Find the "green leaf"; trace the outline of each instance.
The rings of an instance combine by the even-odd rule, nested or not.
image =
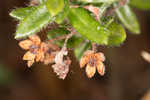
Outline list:
[[[77,0],[79,1],[87,3],[107,3],[105,2],[110,3],[117,1],[119,0]]]
[[[130,2],[130,5],[143,10],[150,10],[150,0],[130,0],[129,4]]]
[[[19,8],[14,10],[10,13],[10,17],[11,16],[19,20],[22,20],[27,16],[35,9],[37,8],[34,7],[28,7],[24,8]]]
[[[62,11],[65,5],[64,2],[64,0],[47,0],[46,5],[49,11],[52,16],[55,16]]]
[[[76,30],[78,32],[84,37],[85,37],[91,41],[94,42],[99,43],[97,44],[107,45],[108,41],[109,32],[106,28],[99,24],[99,22],[98,22],[92,17],[88,11],[82,8],[71,8],[69,13],[68,16],[69,20],[72,25]]]
[[[24,38],[32,34],[34,34],[39,31],[40,31],[40,29],[47,25],[49,22],[53,20],[51,16],[50,15],[50,14],[45,5],[42,5],[38,6],[25,18],[21,21],[17,28],[16,34],[15,37],[16,39],[20,38]]]
[[[120,8],[116,10],[116,14],[117,14],[120,20],[125,26],[128,30],[136,34],[140,34],[140,27],[137,19],[135,14],[134,13],[130,8],[128,5],[124,5],[126,6],[120,7]]]
[[[108,43],[109,46],[118,46],[122,43],[123,43],[126,38],[126,33],[123,27],[121,27],[123,26],[115,22],[114,21],[114,17],[112,16],[105,16],[107,17],[103,17],[101,18],[101,22],[106,28],[107,26],[107,28],[110,32]]]
[[[126,33],[123,27],[121,27],[123,26],[117,23],[114,22],[112,23],[108,26],[108,28],[111,33],[109,37],[108,44],[110,46],[118,46],[122,43],[123,43],[126,38]]]
[[[80,45],[80,46],[75,48],[74,53],[76,57],[78,60],[83,56],[84,52],[91,48],[91,43],[89,42],[84,42],[84,43]]]
[[[56,17],[56,21],[55,19],[56,23],[60,24],[61,23],[62,23],[67,16],[69,12],[69,4],[68,0],[64,0],[65,6],[62,12],[60,12]]]
[[[65,28],[56,28],[58,29],[54,29],[48,32],[48,39],[52,39],[58,37],[66,35],[71,32],[69,31]],[[73,37],[68,40],[67,47],[69,48],[73,48],[79,45],[83,40],[84,39],[80,36],[78,36],[74,35]],[[65,39],[61,40],[60,40],[53,42],[56,44],[60,46],[61,48],[64,44],[64,41]]]

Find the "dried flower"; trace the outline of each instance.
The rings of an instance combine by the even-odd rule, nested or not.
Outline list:
[[[56,52],[46,53],[45,55],[44,62],[43,60],[44,64],[48,65],[49,64],[54,63],[54,60],[57,53],[57,50]]]
[[[66,59],[64,59],[64,55],[65,57],[68,53],[67,49],[64,47],[63,47],[60,52],[59,51],[55,57],[55,63],[56,64],[52,65],[52,67],[54,71],[59,77],[61,79],[65,79],[65,78],[67,75],[69,71],[69,66],[71,63],[71,61],[69,57],[66,57]]]
[[[29,39],[21,41],[20,43],[19,41],[19,46],[25,50],[28,50],[23,57],[23,60],[27,60],[28,62],[27,64],[29,68],[30,66],[31,68],[32,64],[36,61],[34,60],[38,61],[36,62],[43,61],[44,57],[44,54],[45,48],[44,48],[46,44],[41,42],[40,38],[36,35],[33,35],[29,37]]]
[[[47,65],[55,62],[54,61],[56,55],[60,49],[58,46],[50,42],[47,44],[47,51],[45,53],[45,57],[43,61],[44,63],[45,64]]]
[[[97,70],[100,75],[104,75],[105,71],[105,67],[103,63],[103,62],[105,59],[104,55],[102,55],[104,54],[100,52],[98,53],[94,53],[94,51],[90,50],[89,50],[85,52],[83,57],[81,58],[80,63],[80,67],[83,68],[86,64],[86,73],[89,78],[93,77],[96,71],[96,67],[97,69]]]
[[[27,53],[26,52],[23,58],[23,60],[27,60],[28,61],[27,65],[29,66],[27,67],[31,67],[32,65],[35,61],[37,62],[41,61],[39,62],[44,62],[44,64],[49,64],[54,62],[54,58],[55,58],[57,51],[58,53],[59,48],[58,46],[52,43],[41,42],[40,38],[36,35],[33,35],[29,37],[29,39],[21,41],[19,44],[19,46],[25,50],[28,50]]]

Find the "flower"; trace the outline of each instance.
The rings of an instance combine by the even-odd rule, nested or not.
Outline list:
[[[51,63],[54,63],[54,60],[57,53],[57,51],[55,52],[47,53],[46,52],[45,57],[43,61],[45,65],[47,65]]]
[[[92,78],[94,75],[96,71],[97,68],[98,73],[103,76],[105,72],[105,67],[103,63],[103,62],[105,59],[104,54],[100,52],[98,53],[93,53],[95,52],[91,50],[87,50],[89,51],[86,51],[80,61],[80,67],[83,68],[86,64],[86,73],[89,78]]]
[[[31,67],[35,61],[37,62],[41,61],[39,62],[44,62],[44,64],[49,64],[54,62],[54,58],[55,58],[57,52],[60,50],[58,46],[52,43],[46,42],[41,42],[40,38],[38,37],[40,36],[34,35],[30,36],[29,35],[29,39],[24,40],[20,42],[19,41],[19,46],[25,50],[29,50],[24,54],[23,59],[23,60],[27,60],[28,61],[27,63],[28,67]]]
[[[29,39],[21,41],[20,43],[19,41],[19,45],[22,49],[27,50],[29,50],[24,54],[23,59],[23,60],[27,60],[28,62],[27,64],[29,68],[30,66],[31,68],[32,64],[36,61],[34,60],[38,61],[36,62],[43,61],[44,57],[44,53],[46,49],[46,45],[43,41],[42,43],[40,39],[37,35],[33,35],[29,37]]]
[[[45,57],[43,61],[44,63],[45,64],[47,65],[55,62],[54,61],[56,55],[60,49],[58,46],[50,42],[48,43],[47,44],[47,48],[48,48],[46,52],[45,53]]]

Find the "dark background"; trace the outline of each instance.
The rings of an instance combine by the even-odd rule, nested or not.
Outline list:
[[[50,65],[45,67],[43,64],[34,64],[33,68],[28,68],[25,61],[21,60],[25,52],[18,45],[18,41],[14,39],[14,35],[16,27],[17,22],[12,18],[8,15],[11,10],[15,8],[24,7],[30,2],[27,0],[0,0],[0,100],[61,100],[121,100],[140,100],[149,89],[150,87],[150,64],[143,60],[140,54],[142,50],[146,50],[146,51],[150,52],[150,11],[143,11],[136,9],[134,9],[137,15],[141,25],[142,33],[141,35],[134,35],[128,32],[127,36],[127,40],[119,47],[100,47],[99,49],[105,53],[106,59],[105,63],[106,67],[106,74],[102,77],[96,74],[94,78],[90,79],[87,78],[83,69],[79,69],[78,62],[73,59],[73,62],[70,68],[71,69],[66,79],[65,80],[61,80],[57,78]]]

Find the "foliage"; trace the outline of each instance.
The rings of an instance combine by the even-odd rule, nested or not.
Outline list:
[[[55,28],[51,28],[47,34],[46,33],[47,39],[52,40],[54,39],[53,43],[57,45],[62,48],[66,46],[66,47],[70,48],[74,48],[74,51],[77,58],[80,58],[87,49],[91,48],[90,44],[95,43],[100,45],[109,46],[118,46],[123,43],[126,39],[126,33],[124,27],[125,27],[134,34],[140,34],[140,26],[138,20],[138,19],[130,6],[132,6],[140,9],[149,10],[150,8],[150,1],[148,0],[69,0],[37,0],[38,5],[15,9],[11,12],[10,11],[10,16],[14,17],[15,18],[19,21],[19,24],[16,30],[15,39],[23,39],[37,33],[43,29],[49,27],[50,24],[56,24]],[[62,36],[67,36],[63,39],[57,37],[64,37]],[[73,33],[70,36],[69,33]],[[55,40],[54,38],[59,38]]]

